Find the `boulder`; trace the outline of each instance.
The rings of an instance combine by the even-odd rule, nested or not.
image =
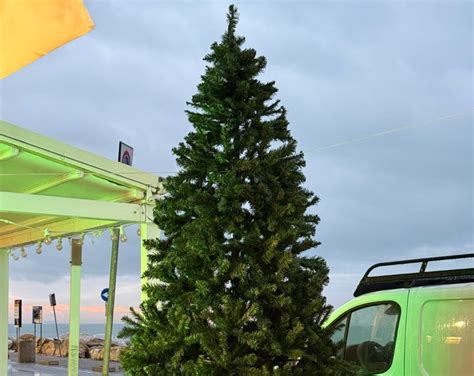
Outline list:
[[[85,333],[80,333],[80,341],[88,343],[86,342],[88,342],[94,339],[95,337],[92,335]]]
[[[79,357],[82,358],[89,358],[89,348],[85,343],[81,342],[80,341],[79,350]]]
[[[17,341],[16,338],[12,338],[11,341],[12,341],[11,350],[13,351],[17,351],[18,347],[17,345]]]
[[[62,339],[60,343],[61,355],[61,356],[66,357],[68,356],[69,348],[69,339],[67,338],[63,339]]]
[[[92,337],[86,341],[87,345],[87,346],[91,347],[102,346],[104,345],[104,339],[96,337]]]
[[[51,339],[47,338],[38,338],[36,344],[36,353],[40,354],[42,353],[42,349],[45,344],[52,341]]]
[[[90,348],[89,349],[90,358],[94,360],[103,360],[103,347],[101,346],[98,346]]]
[[[58,356],[67,357],[69,353],[69,339],[67,335],[62,335],[60,341],[49,338],[36,338],[35,353],[51,356]],[[90,358],[96,360],[103,360],[103,355],[104,339],[99,337],[85,334],[80,334],[79,351],[79,358]],[[118,361],[120,353],[123,347],[122,341],[113,340],[111,346],[110,361]],[[16,338],[9,338],[8,344],[9,350],[16,351],[17,347]],[[21,341],[33,341],[34,339],[33,335],[29,334],[23,334],[20,338]]]
[[[119,361],[119,357],[122,349],[122,347],[118,346],[112,346],[110,352],[110,360],[118,362]]]
[[[60,344],[58,341],[50,340],[49,341],[44,343],[41,347],[41,353],[45,355],[54,356],[60,356]]]

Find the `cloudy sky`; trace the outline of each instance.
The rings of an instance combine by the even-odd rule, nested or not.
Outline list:
[[[247,38],[247,45],[268,58],[268,66],[261,80],[276,80],[279,97],[288,110],[291,131],[305,153],[307,184],[322,199],[316,210],[322,219],[316,237],[323,244],[309,253],[325,257],[331,269],[331,281],[325,292],[330,303],[337,306],[350,299],[360,277],[370,264],[388,260],[468,252],[473,250],[473,180],[473,3],[469,1],[382,2],[330,1],[238,1],[241,16],[238,31]],[[219,1],[84,1],[96,25],[92,32],[44,57],[1,82],[1,119],[114,160],[119,139],[135,147],[134,166],[161,176],[177,170],[171,150],[191,129],[185,115],[185,103],[195,92],[204,68],[203,58],[212,42],[219,39],[226,27],[225,18],[228,3]],[[69,257],[67,251],[58,254],[55,249],[11,263],[10,298],[21,297],[26,305],[47,304],[48,293],[55,291],[60,304],[60,321],[67,322]],[[105,235],[93,243],[88,239],[84,249],[82,314],[83,322],[102,322],[104,318],[100,290],[108,284],[110,242]],[[118,277],[117,318],[139,303],[139,240],[131,227],[128,242],[121,246]],[[403,130],[329,148],[325,147],[406,126]]]

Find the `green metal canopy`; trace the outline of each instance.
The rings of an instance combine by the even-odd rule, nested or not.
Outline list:
[[[0,374],[6,374],[8,347],[8,273],[9,251],[22,246],[76,235],[96,230],[132,223],[141,224],[141,240],[158,236],[158,231],[152,222],[153,215],[154,199],[161,189],[160,178],[124,164],[107,159],[5,122],[0,121]],[[141,245],[141,256],[142,272],[146,266],[146,251]],[[70,322],[70,326],[79,325],[78,316],[76,322]],[[68,374],[76,374],[70,370]]]
[[[153,207],[149,205],[160,187],[159,178],[126,165],[92,154],[71,146],[4,122],[0,122],[0,248],[9,248],[42,240],[47,227],[52,236],[67,235],[109,226],[113,224],[150,222]]]

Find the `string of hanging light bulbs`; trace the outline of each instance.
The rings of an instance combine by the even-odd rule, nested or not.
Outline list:
[[[18,248],[19,252],[15,252],[15,247],[11,247],[8,251],[13,260],[17,261],[21,258],[26,258],[28,254],[25,248],[30,245],[36,244],[35,251],[38,255],[42,253],[43,249],[43,244],[47,245],[51,245],[54,239],[58,240],[55,247],[58,252],[62,251],[63,247],[63,239],[68,238],[71,243],[73,238],[64,236],[63,232],[61,236],[55,236],[53,230],[51,232],[47,227],[44,231],[43,239],[28,245],[22,245]],[[79,236],[79,244],[83,245],[87,235],[92,235],[92,244],[94,244],[94,239],[102,237],[105,230],[103,229],[99,229],[91,231],[81,232]],[[131,226],[131,225],[122,225],[118,227],[119,233],[118,236],[119,240],[123,243],[127,242],[128,238],[124,228]],[[110,234],[110,239],[115,240],[117,236],[115,230],[117,227],[110,227],[108,230]],[[141,236],[140,228],[138,228],[137,235]]]

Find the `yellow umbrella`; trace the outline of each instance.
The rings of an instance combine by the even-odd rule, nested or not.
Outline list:
[[[0,79],[3,79],[21,68],[57,48],[93,29],[94,24],[85,7],[82,0],[0,0]]]

